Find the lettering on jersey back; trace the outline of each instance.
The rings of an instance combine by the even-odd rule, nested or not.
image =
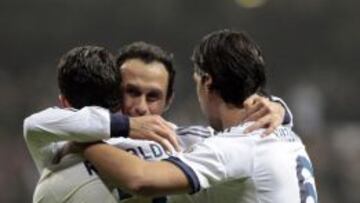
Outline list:
[[[275,134],[280,140],[288,142],[294,142],[296,141],[296,137],[294,133],[290,130],[292,129],[286,128],[279,128],[274,132]]]
[[[150,143],[150,144],[143,146],[139,146],[128,148],[127,147],[126,151],[131,153],[137,156],[141,157],[146,160],[149,160],[158,159],[162,157],[166,154],[162,147],[161,148],[158,144]]]

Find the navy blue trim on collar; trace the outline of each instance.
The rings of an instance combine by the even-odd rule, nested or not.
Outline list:
[[[199,191],[200,189],[200,183],[198,178],[196,174],[192,168],[178,158],[173,156],[171,156],[167,158],[162,161],[167,161],[172,163],[177,166],[180,170],[182,170],[188,180],[189,184],[190,184],[191,190],[190,194],[193,194]]]

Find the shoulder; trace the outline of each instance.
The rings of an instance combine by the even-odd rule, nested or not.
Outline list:
[[[176,134],[180,136],[195,136],[207,138],[211,136],[213,132],[212,129],[212,128],[199,125],[196,125],[192,126],[181,126],[176,128]]]

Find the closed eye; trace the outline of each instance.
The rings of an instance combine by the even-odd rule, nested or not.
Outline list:
[[[162,99],[162,95],[161,91],[154,90],[148,93],[146,99],[147,97],[147,101],[152,102],[158,101],[158,100]]]
[[[130,96],[133,97],[137,97],[141,96],[141,92],[138,88],[131,86],[127,86],[125,89],[125,93]]]

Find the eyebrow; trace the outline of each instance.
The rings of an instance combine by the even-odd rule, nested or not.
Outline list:
[[[163,95],[163,94],[160,88],[155,87],[151,87],[147,89],[151,90],[148,92],[158,93],[156,94],[162,95]],[[131,84],[127,84],[126,83],[125,88],[138,89],[142,89],[138,87],[140,86],[135,85],[130,83]]]

